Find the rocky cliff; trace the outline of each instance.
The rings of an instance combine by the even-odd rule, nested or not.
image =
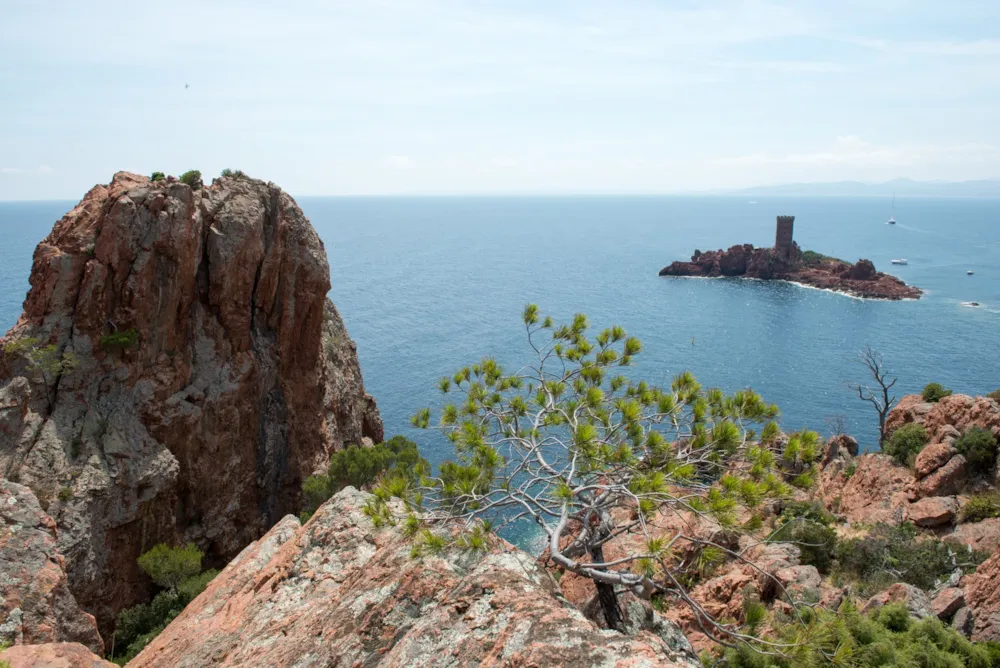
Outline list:
[[[215,666],[510,666],[665,667],[694,668],[699,665],[682,634],[648,609],[648,628],[631,637],[600,629],[561,596],[557,584],[534,558],[500,541],[484,554],[447,553],[418,560],[410,556],[411,543],[395,528],[376,528],[362,510],[370,495],[348,487],[322,506],[303,527],[294,517],[286,517],[264,537],[244,550],[129,666],[135,668],[169,666],[176,668]]]
[[[382,424],[374,401],[364,391],[354,346],[327,294],[331,277],[322,242],[293,199],[272,184],[240,176],[218,179],[205,188],[118,172],[111,183],[94,187],[36,248],[23,315],[0,344],[0,432],[0,473],[31,488],[58,525],[58,541],[75,598],[107,630],[118,610],[147,596],[149,584],[136,567],[136,556],[158,542],[194,542],[206,552],[208,565],[222,566],[289,512],[296,511],[300,482],[343,444],[382,439]]]
[[[877,271],[870,260],[862,259],[853,265],[834,258],[800,252],[797,245],[793,243],[790,258],[783,258],[772,248],[756,248],[750,244],[734,245],[728,249],[703,252],[696,250],[688,262],[676,261],[660,270],[659,276],[731,277],[752,278],[764,280],[785,280],[865,298],[894,300],[920,297],[922,293],[920,289],[907,285],[896,277]]]

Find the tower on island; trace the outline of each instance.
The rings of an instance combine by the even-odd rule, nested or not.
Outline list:
[[[793,244],[793,229],[795,217],[790,215],[777,215],[775,247],[774,248],[778,256],[783,259],[791,261],[793,258],[794,249]]]

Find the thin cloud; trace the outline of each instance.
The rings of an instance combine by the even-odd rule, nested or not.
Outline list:
[[[1000,159],[1000,150],[989,144],[972,143],[939,145],[933,144],[888,146],[874,145],[854,135],[837,138],[833,146],[828,149],[804,153],[791,153],[780,155],[764,152],[745,155],[718,158],[712,162],[719,165],[734,166],[798,165],[819,167],[836,166],[871,167],[912,167],[935,161],[954,159],[977,161],[987,161]]]
[[[391,168],[403,170],[408,169],[413,169],[414,164],[410,157],[404,156],[394,155],[388,157],[386,160],[386,165]]]

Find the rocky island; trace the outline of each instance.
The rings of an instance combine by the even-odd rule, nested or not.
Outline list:
[[[727,250],[695,251],[689,262],[677,261],[660,270],[659,276],[704,277],[736,277],[787,281],[870,299],[918,299],[922,293],[920,289],[906,284],[896,277],[878,271],[869,259],[861,259],[853,264],[811,251],[802,251],[792,239],[794,216],[777,216],[776,243],[773,248],[757,248],[750,244],[734,245]]]

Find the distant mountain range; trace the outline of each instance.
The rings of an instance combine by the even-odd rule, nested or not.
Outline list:
[[[881,183],[867,183],[856,181],[798,183],[712,191],[722,194],[756,195],[765,196],[889,196],[893,195],[932,196],[981,196],[1000,197],[1000,179],[960,181],[956,182],[940,181],[916,181],[905,177]]]

